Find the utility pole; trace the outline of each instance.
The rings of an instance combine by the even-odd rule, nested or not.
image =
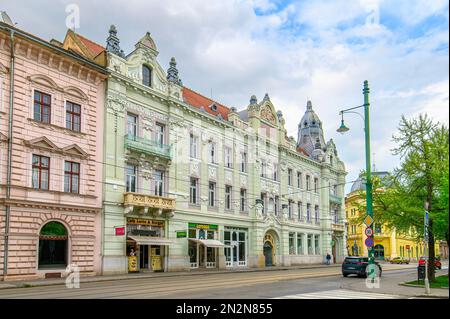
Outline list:
[[[429,257],[428,248],[428,228],[429,214],[428,210],[429,204],[428,202],[425,202],[425,206],[424,227],[424,239],[425,259],[425,277],[424,282],[425,290],[425,294],[430,294],[430,289],[428,275],[428,261]]]

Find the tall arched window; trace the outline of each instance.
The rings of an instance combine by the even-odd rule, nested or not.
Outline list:
[[[63,268],[67,266],[68,237],[67,230],[64,225],[60,223],[55,221],[51,221],[44,225],[41,230],[39,236],[39,268]]]
[[[152,69],[147,66],[143,65],[142,67],[143,81],[143,85],[150,87],[151,87],[151,81]]]

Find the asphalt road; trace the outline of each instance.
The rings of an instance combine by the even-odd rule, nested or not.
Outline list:
[[[9,288],[0,290],[0,299],[18,298],[43,299],[75,298],[79,299],[108,298],[124,298],[137,299],[160,298],[205,299],[211,298],[224,299],[281,298],[292,295],[307,294],[319,294],[323,291],[341,294],[343,299],[362,297],[364,293],[354,294],[348,289],[355,285],[360,286],[364,284],[364,279],[351,276],[347,278],[342,277],[340,267],[332,267],[328,268],[304,269],[212,274],[192,275],[154,278],[141,278],[110,281],[81,283],[80,289],[68,289],[63,285],[45,286],[25,288]],[[382,280],[389,281],[399,276],[416,272],[415,265],[384,265]]]

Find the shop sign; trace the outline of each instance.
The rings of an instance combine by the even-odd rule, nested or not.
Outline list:
[[[189,228],[205,229],[212,230],[218,230],[218,225],[209,224],[205,224],[189,223]]]
[[[115,230],[115,235],[118,236],[124,236],[125,234],[125,227],[116,227]]]
[[[177,234],[177,238],[186,238],[187,236],[187,232],[185,231],[178,231],[176,232]]]
[[[140,229],[134,229],[130,231],[131,236],[132,235],[142,236],[159,237],[158,233],[156,230]]]
[[[137,256],[128,256],[128,271],[130,272],[134,272],[138,271],[137,266]]]
[[[128,224],[132,224],[145,225],[151,226],[164,227],[164,221],[147,219],[132,218],[128,218],[127,221]]]

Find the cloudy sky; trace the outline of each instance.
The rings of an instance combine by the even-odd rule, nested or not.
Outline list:
[[[110,24],[116,24],[123,49],[127,54],[134,48],[134,44],[149,30],[159,49],[159,61],[166,69],[171,56],[176,56],[183,84],[238,110],[247,106],[251,95],[255,94],[260,101],[267,91],[276,108],[284,113],[288,134],[296,137],[298,124],[306,108],[306,101],[310,99],[315,110],[324,123],[325,138],[335,140],[340,158],[345,162],[348,172],[347,181],[355,180],[365,164],[363,123],[360,117],[349,114],[346,119],[351,130],[343,136],[336,132],[340,119],[338,113],[340,109],[363,104],[362,85],[368,79],[371,90],[371,142],[376,170],[392,170],[400,161],[389,152],[393,146],[392,139],[402,114],[409,118],[425,112],[438,122],[449,123],[449,6],[447,0],[328,0],[301,1],[263,0],[111,0],[107,1],[91,0],[68,1],[46,0],[0,0],[0,9],[7,12],[18,27],[46,39],[63,39],[66,31],[67,5],[76,4],[80,11],[80,25],[77,32],[104,46]]]

